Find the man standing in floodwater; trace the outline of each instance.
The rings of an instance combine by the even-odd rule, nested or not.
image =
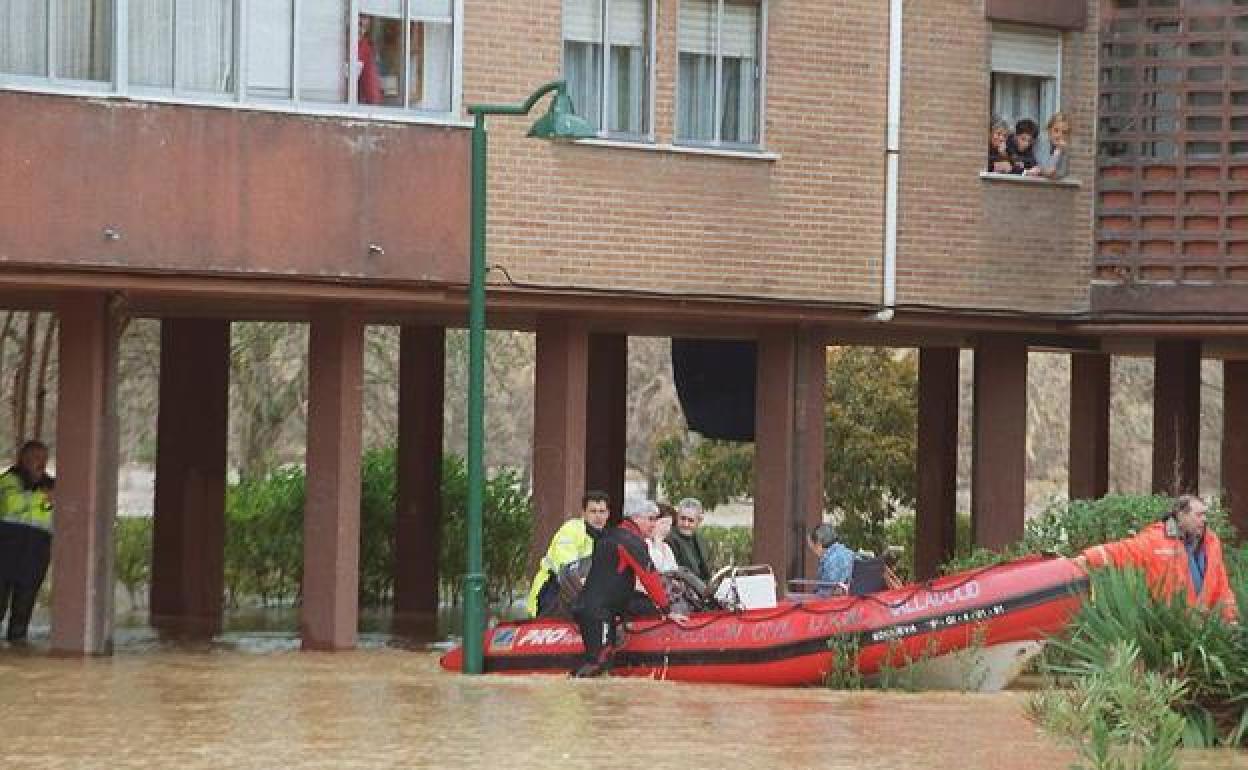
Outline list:
[[[8,615],[7,641],[19,643],[25,641],[31,616],[50,561],[54,479],[46,473],[49,452],[46,445],[38,441],[28,441],[20,449],[17,463],[0,476],[0,622]]]
[[[1237,620],[1236,600],[1231,588],[1222,555],[1222,545],[1218,536],[1206,527],[1207,505],[1197,495],[1181,495],[1160,520],[1146,527],[1135,536],[1086,549],[1073,560],[1083,568],[1112,565],[1119,568],[1130,566],[1142,569],[1152,593],[1159,598],[1166,599],[1181,591],[1185,593],[1189,604],[1219,611],[1225,620],[1233,622]]]

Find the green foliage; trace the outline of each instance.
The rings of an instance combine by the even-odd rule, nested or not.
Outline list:
[[[709,551],[706,557],[712,569],[733,565],[741,566],[751,564],[751,556],[753,537],[753,530],[748,527],[725,527],[705,525],[697,529]]]
[[[1056,652],[1047,667],[1052,674],[1074,679],[1077,686],[1089,686],[1096,677],[1111,676],[1115,669],[1114,651],[1125,642],[1133,645],[1139,668],[1182,686],[1166,703],[1184,718],[1183,742],[1188,746],[1244,745],[1248,726],[1248,629],[1224,622],[1219,614],[1188,606],[1182,592],[1169,600],[1154,599],[1140,571],[1107,569],[1094,571],[1091,576],[1093,601],[1086,603],[1072,624],[1070,637],[1051,642]],[[1241,589],[1245,578],[1241,573],[1236,577]]]
[[[1139,646],[1132,640],[1120,639],[1101,652],[1099,662],[1084,666],[1080,676],[1069,689],[1049,689],[1034,696],[1029,706],[1032,717],[1052,732],[1072,743],[1085,764],[1076,766],[1096,770],[1172,770],[1178,767],[1176,753],[1184,735],[1185,719],[1171,707],[1188,697],[1188,686],[1182,678],[1173,678],[1148,668],[1143,661]]]
[[[512,470],[504,470],[486,481],[483,502],[484,537],[483,546],[487,596],[493,601],[511,601],[516,590],[526,584],[531,576],[526,573],[527,555],[533,527],[531,502],[523,487],[519,474]],[[446,456],[443,463],[443,516],[439,567],[443,592],[455,602],[459,600],[465,564],[467,478],[464,460],[456,456]]]
[[[859,638],[854,633],[831,637],[827,643],[832,654],[831,667],[824,681],[825,686],[831,689],[852,690],[865,689],[865,680],[860,671],[857,663],[861,648]]]
[[[138,594],[150,583],[150,557],[152,541],[152,518],[119,516],[114,519],[115,569],[116,578],[127,591],[132,606],[139,605]]]
[[[944,565],[943,570],[950,573],[1001,562],[1024,555],[1049,552],[1072,556],[1091,546],[1130,536],[1158,519],[1173,503],[1172,498],[1157,496],[1110,495],[1097,500],[1054,501],[1046,510],[1026,521],[1023,539],[1001,552],[979,549],[960,552],[957,557]],[[1210,506],[1207,518],[1211,528],[1225,539],[1232,533],[1225,513],[1217,503]]]
[[[685,432],[660,440],[657,450],[662,485],[669,499],[676,500],[686,497],[697,497],[708,510],[733,499],[749,496],[752,490],[754,450],[753,443],[748,443],[703,439],[695,434]]]
[[[893,348],[842,347],[829,349],[827,359],[825,462],[825,508],[840,512],[839,532],[844,541],[880,553],[888,543],[887,525],[899,508],[913,508],[916,502],[916,478],[917,362],[912,350],[899,355]]]
[[[303,516],[305,497],[305,476],[302,468],[287,468],[257,480],[244,480],[226,489],[225,569],[226,605],[236,607],[248,600],[266,604],[289,604],[300,600],[303,554]],[[385,606],[393,599],[394,535],[397,485],[394,448],[370,450],[363,456],[361,469],[359,599],[361,607]],[[484,498],[484,554],[488,596],[495,601],[510,600],[514,591],[528,579],[525,568],[532,527],[532,510],[518,474],[507,469],[487,481]],[[443,526],[439,566],[444,594],[456,601],[464,569],[465,539],[466,477],[464,460],[448,455],[443,462]],[[145,518],[119,518],[116,522],[116,559],[118,578],[134,598],[150,579],[152,519]]]

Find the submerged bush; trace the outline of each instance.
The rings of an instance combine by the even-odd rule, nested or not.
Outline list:
[[[1166,705],[1183,718],[1182,741],[1187,747],[1242,746],[1248,737],[1248,629],[1225,622],[1218,613],[1189,606],[1183,593],[1164,601],[1153,597],[1140,571],[1105,569],[1092,572],[1092,601],[1086,603],[1072,624],[1069,637],[1053,640],[1051,646],[1057,654],[1049,656],[1047,672],[1079,688],[1091,687],[1095,679],[1120,676],[1121,661],[1115,659],[1125,642],[1133,645],[1133,666],[1178,685]],[[1110,729],[1112,725],[1101,725],[1096,729]],[[1241,574],[1238,588],[1243,589]]]

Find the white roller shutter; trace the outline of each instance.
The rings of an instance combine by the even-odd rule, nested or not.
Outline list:
[[[362,14],[398,19],[402,19],[402,0],[359,0],[359,12]]]
[[[681,0],[679,8],[679,46],[679,52],[709,55],[715,55],[716,24],[715,19],[717,3],[712,0]]]
[[[646,36],[646,8],[647,0],[609,0],[609,33],[612,44],[636,47],[642,47]]]
[[[409,0],[409,11],[411,18],[418,20],[440,20],[451,21],[453,16],[452,0]]]
[[[997,23],[992,25],[991,48],[991,67],[994,72],[1021,74],[1043,77],[1056,77],[1059,71],[1061,44],[1061,33],[1055,30],[1043,30],[1023,26]]]
[[[563,36],[565,40],[590,43],[599,43],[601,39],[601,0],[565,0],[563,15]]]
[[[725,2],[722,32],[722,55],[726,57],[756,59],[758,54],[759,24],[759,4],[750,2]]]

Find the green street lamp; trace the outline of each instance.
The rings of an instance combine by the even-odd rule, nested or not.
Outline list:
[[[467,472],[467,546],[463,612],[463,673],[480,674],[484,670],[485,592],[482,552],[484,472],[483,453],[484,421],[484,372],[486,280],[487,135],[484,120],[487,115],[527,115],[542,97],[554,90],[555,95],[547,112],[530,129],[527,136],[552,140],[570,140],[595,136],[596,132],[588,122],[576,115],[563,80],[548,83],[535,90],[521,105],[471,105],[467,109],[474,118],[471,159],[470,289],[469,296],[469,374]]]

